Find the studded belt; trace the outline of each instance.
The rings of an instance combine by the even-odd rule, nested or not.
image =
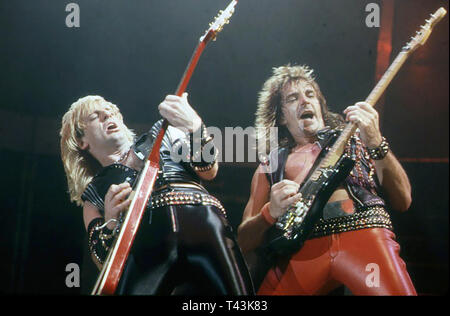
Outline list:
[[[214,206],[219,209],[222,214],[226,217],[226,212],[224,208],[218,199],[211,195],[206,193],[194,192],[171,191],[154,195],[151,199],[150,208],[153,209],[160,207],[171,205],[210,205]]]
[[[362,211],[349,215],[332,218],[326,220],[320,219],[314,228],[310,238],[315,238],[329,235],[339,233],[356,230],[367,228],[385,228],[393,230],[392,223],[389,215],[382,206],[374,206]]]

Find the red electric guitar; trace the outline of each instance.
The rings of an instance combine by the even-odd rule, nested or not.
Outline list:
[[[133,242],[150,196],[159,170],[160,148],[162,140],[168,126],[168,121],[164,120],[162,127],[156,138],[151,151],[139,176],[136,187],[131,194],[132,201],[128,210],[125,215],[120,231],[112,245],[106,258],[96,283],[92,291],[91,295],[113,295],[118,285],[120,279]],[[194,71],[201,54],[208,43],[216,38],[217,34],[221,31],[224,25],[229,23],[229,20],[233,13],[238,0],[233,0],[224,11],[221,11],[204,35],[200,39],[179,84],[175,94],[180,97],[185,90]]]

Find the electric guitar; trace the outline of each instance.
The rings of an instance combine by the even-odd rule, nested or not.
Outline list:
[[[115,293],[129,254],[143,215],[152,192],[159,168],[160,151],[161,143],[168,126],[168,121],[164,120],[161,128],[153,144],[144,166],[138,177],[136,185],[131,194],[132,201],[125,215],[118,234],[111,246],[95,285],[91,293],[93,295],[111,295]],[[200,57],[205,47],[211,40],[215,40],[217,35],[228,22],[233,13],[238,0],[233,0],[224,11],[220,11],[219,15],[215,19],[210,25],[209,29],[201,37],[178,86],[175,94],[180,97],[185,90],[194,71]]]
[[[319,155],[305,182],[301,185],[299,191],[303,195],[299,201],[289,207],[286,213],[279,217],[274,227],[268,231],[268,242],[263,248],[265,253],[270,256],[282,256],[291,255],[301,249],[305,240],[309,237],[315,224],[322,216],[323,208],[340,183],[348,176],[353,167],[355,162],[353,158],[344,153],[347,142],[357,130],[356,124],[348,123],[340,134],[334,134]],[[430,17],[411,40],[402,49],[365,101],[373,107],[406,60],[420,45],[424,45],[435,25],[445,16],[446,12],[445,8],[440,8]]]

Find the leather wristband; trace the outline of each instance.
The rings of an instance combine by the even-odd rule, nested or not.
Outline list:
[[[218,155],[218,151],[212,142],[213,137],[209,136],[206,127],[202,121],[200,130],[189,134],[190,152],[190,156],[191,164],[192,168],[196,171],[207,171],[211,169],[214,165],[217,159]],[[204,155],[205,155],[204,151],[206,144],[212,144],[212,148],[209,149],[213,151],[213,154],[209,153],[211,156],[206,161]]]
[[[269,209],[270,205],[270,201],[263,206],[261,213],[264,219],[268,224],[272,226],[273,225],[277,222],[277,219],[273,218],[270,214]]]
[[[389,151],[389,144],[386,140],[385,137],[382,137],[382,141],[380,145],[378,147],[372,148],[368,148],[369,157],[375,160],[381,160],[384,158],[385,158]]]

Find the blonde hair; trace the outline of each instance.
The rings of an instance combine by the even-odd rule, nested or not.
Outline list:
[[[260,148],[265,148],[267,155],[270,149],[270,145],[276,143],[280,146],[292,147],[295,143],[287,128],[281,125],[282,114],[281,110],[282,92],[283,87],[289,82],[301,80],[305,80],[311,84],[315,90],[316,94],[321,106],[322,115],[325,124],[333,128],[339,126],[343,121],[340,115],[329,111],[324,97],[313,75],[313,70],[306,65],[298,66],[291,66],[290,64],[280,67],[274,67],[272,76],[265,82],[262,89],[259,94],[255,125],[258,132],[257,139]],[[279,127],[278,134],[278,139],[271,139],[274,134],[269,132],[271,127]]]
[[[89,114],[93,112],[98,102],[107,102],[100,96],[86,96],[73,103],[63,117],[60,133],[61,140],[60,141],[61,157],[67,178],[70,200],[81,207],[83,203],[81,196],[89,183],[92,179],[102,167],[98,161],[86,150],[80,149],[80,141],[84,135],[85,119]],[[122,120],[123,118],[117,106],[108,102],[114,114]],[[135,135],[133,131],[127,128],[125,132],[128,139],[133,142]]]

